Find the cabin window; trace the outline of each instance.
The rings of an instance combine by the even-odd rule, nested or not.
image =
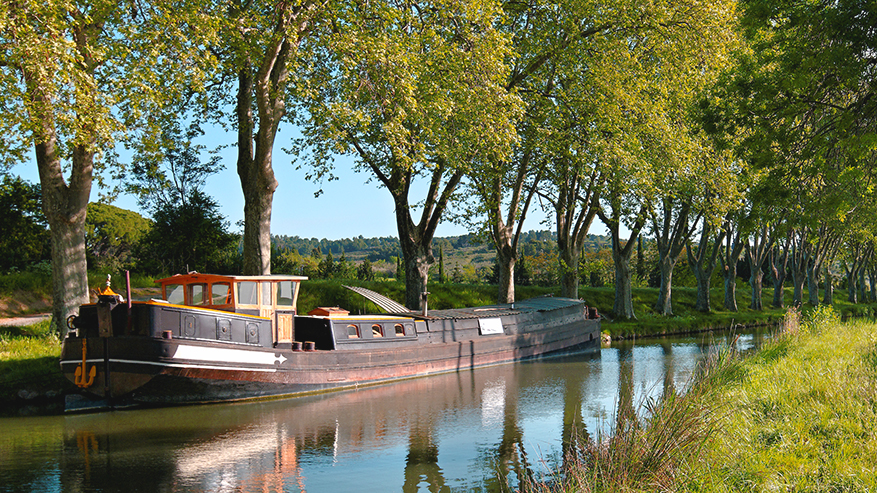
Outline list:
[[[360,334],[358,325],[353,324],[349,324],[347,327],[348,334],[348,338],[360,338]]]
[[[238,283],[237,282],[238,290],[238,303],[242,305],[258,305],[258,298],[257,283],[253,281],[243,281]]]
[[[291,281],[281,281],[276,284],[276,306],[292,307],[294,302],[295,284]]]
[[[192,305],[204,305],[208,303],[208,301],[205,295],[206,293],[207,284],[188,284],[189,304]]]
[[[169,284],[165,286],[165,298],[169,303],[176,304],[185,304],[185,298],[184,296],[185,290],[183,285],[175,284]]]
[[[267,307],[272,306],[272,297],[271,288],[272,282],[261,282],[261,305]]]
[[[398,337],[403,337],[405,336],[405,332],[404,327],[402,324],[395,324],[394,328],[395,330],[395,336]]]
[[[211,285],[211,299],[213,305],[220,305],[231,304],[230,289],[230,283],[215,283]]]
[[[384,336],[383,332],[383,328],[382,325],[378,324],[374,324],[373,326],[372,324],[372,337],[375,338],[379,338]]]

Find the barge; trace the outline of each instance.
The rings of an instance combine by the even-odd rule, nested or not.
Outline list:
[[[337,307],[316,308],[304,316],[296,313],[300,283],[308,278],[300,276],[232,276],[191,273],[160,279],[162,299],[132,301],[112,291],[108,286],[99,293],[97,302],[81,305],[79,314],[68,320],[69,331],[63,343],[60,365],[63,373],[80,391],[68,399],[68,410],[141,406],[161,406],[276,397],[344,389],[439,373],[459,371],[598,346],[600,337],[599,315],[580,300],[544,296],[510,304],[415,313],[383,296],[361,288],[352,288],[389,312],[381,315],[354,315]]]

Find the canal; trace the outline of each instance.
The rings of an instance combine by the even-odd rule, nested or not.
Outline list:
[[[739,335],[726,334],[616,342],[609,347],[578,354],[429,377],[351,391],[275,401],[138,410],[60,416],[0,418],[0,492],[129,492],[138,491],[333,492],[510,491],[525,476],[540,478],[558,468],[573,433],[595,436],[609,432],[620,392],[637,402],[660,395],[670,386],[683,390],[698,361],[717,345],[733,343],[743,351],[759,346],[766,334],[746,333]]]

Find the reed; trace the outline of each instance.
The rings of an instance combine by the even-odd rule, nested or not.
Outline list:
[[[557,473],[550,481],[538,482],[529,481],[522,485],[522,491],[551,492],[600,492],[673,491],[699,474],[707,454],[707,446],[721,420],[722,409],[715,405],[715,393],[722,385],[738,377],[740,370],[740,357],[733,344],[714,352],[702,361],[684,392],[670,391],[657,398],[648,398],[637,406],[623,398],[619,399],[613,430],[609,437],[595,437],[578,434],[573,438],[575,445],[571,454],[565,461],[567,468]]]

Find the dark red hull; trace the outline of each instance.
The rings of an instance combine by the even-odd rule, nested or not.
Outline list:
[[[108,337],[69,337],[65,339],[61,361],[62,370],[89,398],[103,400],[110,406],[143,405],[171,405],[272,397],[336,390],[440,373],[466,370],[596,346],[599,340],[600,320],[588,319],[586,308],[576,302],[548,310],[512,309],[490,315],[502,320],[504,333],[481,335],[477,317],[454,316],[430,317],[416,321],[416,330],[405,336],[379,340],[333,341],[334,348],[295,352],[291,347],[268,347],[194,338],[177,337],[157,327],[143,335],[121,334]]]

